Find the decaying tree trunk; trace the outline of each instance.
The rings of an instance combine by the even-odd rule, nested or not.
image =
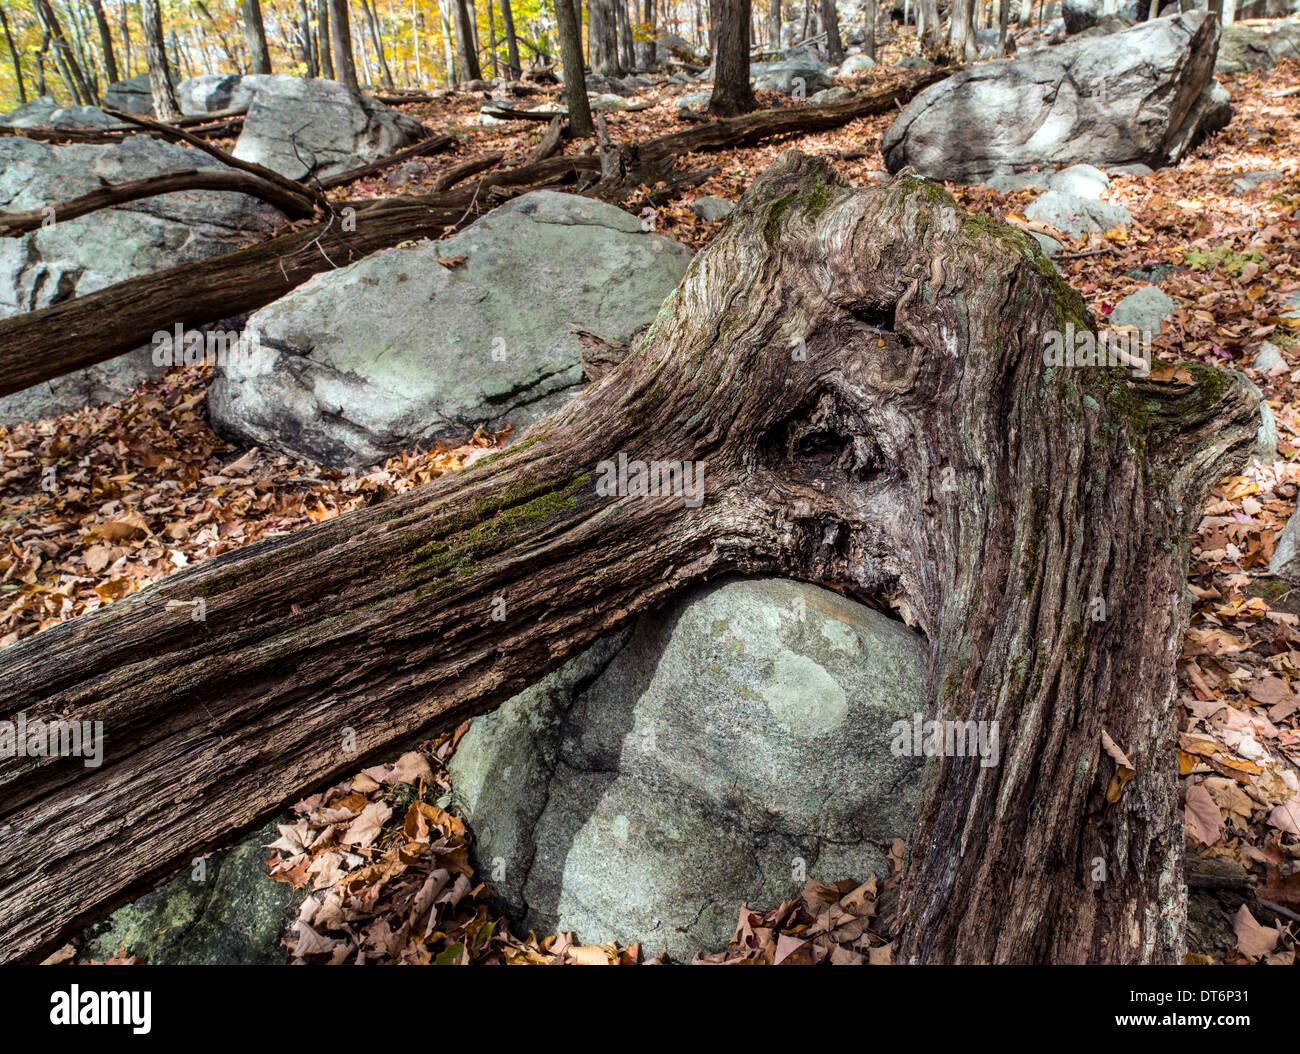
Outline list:
[[[498,456],[368,508],[204,561],[100,610],[8,647],[0,677],[0,719],[104,721],[106,752],[98,769],[71,758],[0,760],[0,944],[7,959],[38,957],[77,928],[199,853],[231,841],[305,792],[436,729],[489,709],[687,584],[728,571],[780,574],[820,583],[914,620],[930,642],[929,717],[998,721],[1002,761],[985,769],[978,757],[933,759],[899,915],[904,961],[1175,961],[1179,956],[1182,825],[1173,757],[1172,672],[1186,618],[1187,539],[1209,485],[1247,455],[1258,420],[1257,395],[1237,376],[1191,365],[1192,385],[1134,380],[1126,368],[1045,367],[1044,339],[1070,325],[1092,332],[1084,305],[1024,233],[963,213],[940,188],[905,173],[886,186],[850,190],[825,161],[789,151],[761,176],[624,361]],[[620,458],[702,465],[705,501],[597,491],[605,465]],[[1100,742],[1105,729],[1137,771],[1108,802],[1116,765]]]

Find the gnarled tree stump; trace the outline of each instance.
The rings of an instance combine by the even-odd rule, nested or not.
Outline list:
[[[775,573],[827,584],[869,604],[909,614],[931,644],[930,716],[999,722],[1001,763],[983,768],[978,757],[933,759],[901,905],[901,961],[1176,961],[1180,952],[1182,827],[1173,750],[1172,675],[1186,617],[1187,540],[1208,487],[1247,454],[1257,424],[1257,398],[1239,377],[1192,365],[1195,384],[1153,384],[1122,368],[1047,368],[1042,352],[1048,332],[1092,326],[1083,304],[1023,233],[962,212],[939,187],[905,174],[885,187],[850,189],[826,162],[791,151],[764,172],[627,359],[504,452],[459,474],[299,532],[222,555],[4,651],[0,715],[105,721],[105,763],[86,769],[79,759],[8,759],[0,763],[0,939],[6,958],[32,957],[198,853],[227,842],[310,789],[429,731],[491,708],[687,583],[727,571]],[[629,459],[704,463],[704,501],[598,494],[602,461]],[[1108,802],[1115,764],[1100,745],[1103,728],[1133,761],[1137,774]],[[342,751],[346,729],[355,730],[356,753]]]

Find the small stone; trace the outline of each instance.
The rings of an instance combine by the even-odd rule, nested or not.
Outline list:
[[[727,218],[735,210],[735,205],[731,202],[717,196],[706,196],[696,199],[691,207],[694,214],[707,222],[715,222]]]
[[[1259,347],[1251,365],[1254,369],[1270,377],[1290,370],[1282,356],[1279,348],[1274,344],[1265,340]]]
[[[1233,180],[1231,185],[1234,196],[1242,197],[1250,191],[1264,183],[1280,179],[1284,176],[1282,172],[1275,170],[1259,170],[1245,173]]]
[[[1111,327],[1134,326],[1143,340],[1153,337],[1161,332],[1163,322],[1178,306],[1177,302],[1168,296],[1158,286],[1147,286],[1119,301],[1109,319]]]
[[[1132,215],[1127,209],[1121,206],[1056,190],[1049,190],[1028,207],[1025,214],[1028,218],[1048,224],[1067,234],[1076,240],[1088,233],[1098,233],[1132,223]]]
[[[1084,164],[1076,164],[1050,174],[1046,181],[1048,189],[1075,195],[1082,198],[1100,200],[1105,192],[1110,188],[1110,181],[1106,173],[1092,165]]]

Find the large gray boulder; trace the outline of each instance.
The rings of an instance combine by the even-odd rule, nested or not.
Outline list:
[[[0,123],[17,128],[29,128],[44,127],[58,129],[95,128],[116,125],[117,121],[98,107],[81,105],[63,106],[49,96],[41,96],[0,117]]]
[[[1218,22],[1205,12],[1195,11],[1142,24],[1108,37],[1091,37],[970,68],[924,90],[905,108],[882,139],[882,152],[891,173],[910,165],[929,178],[976,183],[997,174],[1023,171],[1031,167],[1082,162],[1103,166],[1140,162],[1156,166],[1175,162],[1206,135],[1226,123],[1232,112],[1221,89],[1216,93],[1211,79],[1219,34]]]
[[[450,763],[453,794],[472,826],[477,864],[525,927],[541,932],[575,931],[582,942],[640,941],[651,954],[664,950],[680,961],[728,943],[742,902],[762,911],[799,892],[806,874],[828,882],[890,874],[886,855],[893,837],[910,838],[920,798],[925,758],[893,753],[894,725],[923,709],[928,653],[922,637],[897,622],[831,592],[785,579],[729,580],[695,589],[666,610],[644,616],[631,632],[609,639],[469,727]]]
[[[108,84],[103,95],[104,106],[128,113],[148,116],[154,114],[152,91],[148,73],[146,72]]]
[[[1097,25],[1102,15],[1102,5],[1101,0],[1063,0],[1062,7],[1062,14],[1067,34],[1074,35]]]
[[[1254,69],[1272,68],[1280,58],[1300,58],[1300,20],[1292,18],[1269,25],[1233,25],[1224,28],[1215,70],[1221,73],[1233,73]]]
[[[272,231],[285,220],[279,211],[246,195],[202,191],[157,196],[53,224],[16,238],[0,239],[0,318],[37,309],[143,274],[229,252],[252,237]],[[110,145],[53,145],[23,138],[0,138],[0,211],[34,210],[111,184],[183,169],[220,167],[220,163],[206,154],[141,135]],[[0,425],[46,417],[121,397],[148,377],[160,375],[148,347],[0,399]],[[156,328],[170,331],[174,320],[159,318]]]
[[[183,80],[177,85],[176,92],[183,114],[200,114],[248,107],[257,91],[272,79],[271,75],[251,74],[207,74]]]
[[[323,273],[251,317],[245,331],[247,353],[222,361],[209,394],[210,418],[219,429],[258,444],[331,465],[364,467],[417,443],[465,435],[481,424],[496,428],[510,422],[518,431],[565,401],[585,383],[579,338],[568,328],[576,325],[621,342],[648,323],[683,277],[692,253],[668,238],[644,232],[640,220],[611,205],[556,192],[534,192],[503,205],[452,238],[382,251],[344,268]]]
[[[327,177],[364,165],[432,134],[419,122],[368,97],[354,97],[340,84],[332,80],[299,78],[287,75],[269,75],[253,97],[233,154],[242,160],[258,163],[293,179]]]
[[[773,90],[790,95],[800,95],[804,98],[824,89],[834,87],[827,64],[806,53],[800,53],[792,57],[773,62],[750,63],[750,73],[754,80],[754,88],[760,90]]]

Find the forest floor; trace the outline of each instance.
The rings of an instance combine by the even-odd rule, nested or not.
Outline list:
[[[1300,63],[1287,61],[1273,70],[1222,77],[1236,110],[1232,123],[1179,165],[1144,177],[1116,177],[1109,198],[1132,211],[1134,222],[1067,248],[1058,265],[1103,323],[1119,299],[1150,282],[1151,267],[1172,269],[1162,286],[1179,304],[1152,348],[1161,362],[1190,358],[1245,371],[1266,394],[1278,425],[1279,458],[1219,483],[1192,543],[1190,583],[1195,605],[1179,662],[1179,735],[1156,764],[1178,764],[1187,786],[1189,857],[1223,857],[1244,875],[1240,888],[1195,896],[1188,942],[1191,961],[1293,963],[1300,925],[1300,742],[1300,601],[1266,576],[1269,559],[1300,488],[1300,318],[1284,315],[1300,287]],[[113,404],[0,431],[0,646],[113,601],[189,563],[329,517],[457,470],[475,450],[498,446],[507,436],[480,434],[465,446],[408,451],[364,473],[342,473],[259,450],[236,449],[212,432],[206,421],[207,368],[179,370]],[[274,878],[311,889],[288,953],[293,962],[638,962],[656,949],[578,946],[571,935],[514,934],[468,859],[469,831],[452,813],[444,763],[464,728],[306,799],[267,854]],[[903,857],[895,843],[896,874],[886,883],[810,884],[803,894],[766,913],[741,912],[735,940],[709,960],[889,962],[889,944],[881,926]],[[706,183],[654,213],[655,230],[700,250],[721,226],[696,217],[689,206],[698,195],[736,199],[759,172],[790,145],[831,156],[851,183],[886,179],[878,147],[891,114],[825,133],[679,159],[682,169],[720,168]],[[477,124],[480,96],[455,93],[436,103],[408,105],[408,112],[461,138],[455,151],[430,160],[430,174],[490,150],[522,159],[546,131],[544,123]],[[692,84],[642,111],[607,115],[613,140],[640,140],[682,129],[673,99]],[[948,186],[965,208],[1018,219],[1037,192]],[[347,197],[421,191],[420,180],[395,185],[379,177],[347,188]],[[1288,367],[1262,377],[1250,365],[1262,340],[1275,343]],[[1231,184],[1241,173],[1270,169],[1284,176],[1238,195]],[[60,486],[42,488],[53,465]],[[790,104],[767,94],[764,105]]]

